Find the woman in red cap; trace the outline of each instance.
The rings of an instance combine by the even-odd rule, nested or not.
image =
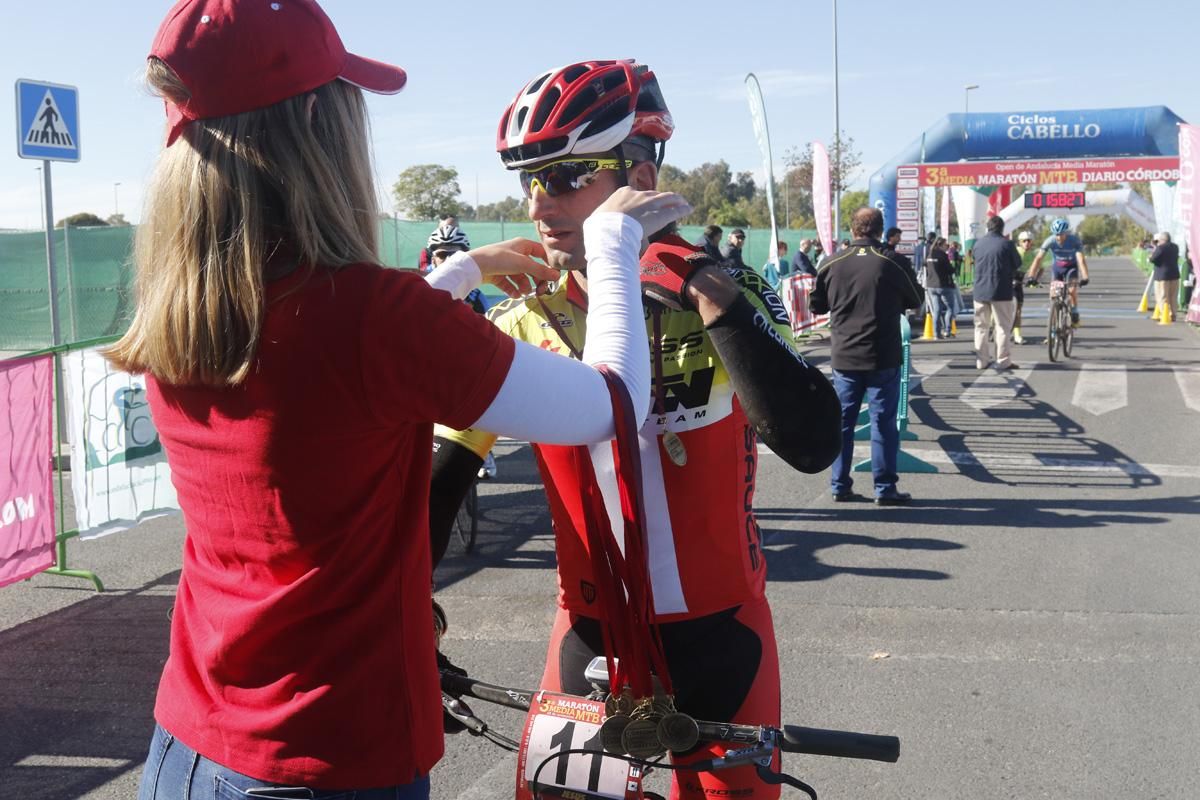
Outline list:
[[[402,69],[348,54],[329,20],[313,0],[182,0],[162,24],[148,61],[148,82],[166,101],[169,127],[136,241],[138,304],[131,328],[106,354],[121,369],[148,374],[148,393],[187,527],[169,654],[157,694],[155,731],[139,798],[419,798],[428,796],[428,773],[442,753],[441,712],[431,613],[428,514],[432,425],[474,426],[543,442],[588,443],[612,438],[614,425],[604,369],[619,376],[643,416],[649,405],[649,356],[643,326],[636,265],[644,236],[691,211],[677,195],[621,189],[585,223],[592,305],[584,364],[514,342],[459,301],[485,277],[520,295],[558,275],[532,258],[545,255],[538,243],[516,240],[455,255],[427,277],[378,266],[376,195],[372,183],[363,90],[394,94],[406,81]],[[541,414],[548,386],[567,414]]]

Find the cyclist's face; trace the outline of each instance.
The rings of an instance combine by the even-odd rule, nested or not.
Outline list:
[[[431,256],[432,265],[439,266],[453,254],[460,251],[460,248],[445,248],[434,251]]]
[[[1064,244],[1069,236],[1069,232],[1064,232],[1062,233],[1056,234],[1056,239],[1059,244]]]

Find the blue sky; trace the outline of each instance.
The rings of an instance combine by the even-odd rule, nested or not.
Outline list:
[[[635,57],[655,69],[677,124],[667,161],[685,169],[723,158],[736,170],[762,171],[742,85],[746,72],[754,71],[762,81],[777,171],[787,148],[830,137],[833,127],[832,0],[748,0],[738,3],[663,0],[620,13],[613,4],[534,0],[401,3],[394,0],[326,0],[323,4],[352,52],[400,64],[409,71],[409,85],[398,97],[370,97],[377,179],[383,199],[399,171],[416,163],[444,163],[458,168],[465,202],[490,202],[518,192],[516,181],[502,170],[493,150],[498,116],[526,80],[548,67],[590,58]],[[1200,29],[1198,5],[1175,0],[976,3],[935,1],[838,0],[841,124],[863,153],[858,185],[943,114],[962,111],[965,84],[980,84],[970,95],[971,111],[1024,111],[1166,105],[1186,120],[1200,123],[1196,49],[1182,38]],[[116,203],[132,222],[140,218],[142,188],[163,139],[162,107],[139,84],[144,55],[170,3],[159,0],[27,2],[5,1],[0,26],[0,84],[8,93],[18,77],[79,86],[81,96],[83,161],[53,167],[56,218],[82,211],[108,216]],[[16,157],[14,101],[0,101],[0,128],[10,143],[0,155],[0,228],[40,227],[37,162]]]

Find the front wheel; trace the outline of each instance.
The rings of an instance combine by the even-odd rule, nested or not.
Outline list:
[[[1069,310],[1065,307],[1063,309],[1063,319],[1061,343],[1062,355],[1066,358],[1071,356],[1075,331],[1071,318]]]

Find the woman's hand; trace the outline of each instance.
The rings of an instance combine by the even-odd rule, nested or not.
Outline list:
[[[639,191],[626,186],[617,189],[592,213],[613,212],[624,213],[638,222],[643,227],[643,252],[647,245],[649,237],[669,224],[689,215],[694,210],[683,197],[673,192]]]
[[[546,254],[540,242],[519,238],[509,240],[472,249],[469,254],[481,271],[484,281],[498,287],[510,297],[521,297],[531,293],[544,294],[549,290],[549,284],[559,279],[559,272],[534,259],[546,259]]]

